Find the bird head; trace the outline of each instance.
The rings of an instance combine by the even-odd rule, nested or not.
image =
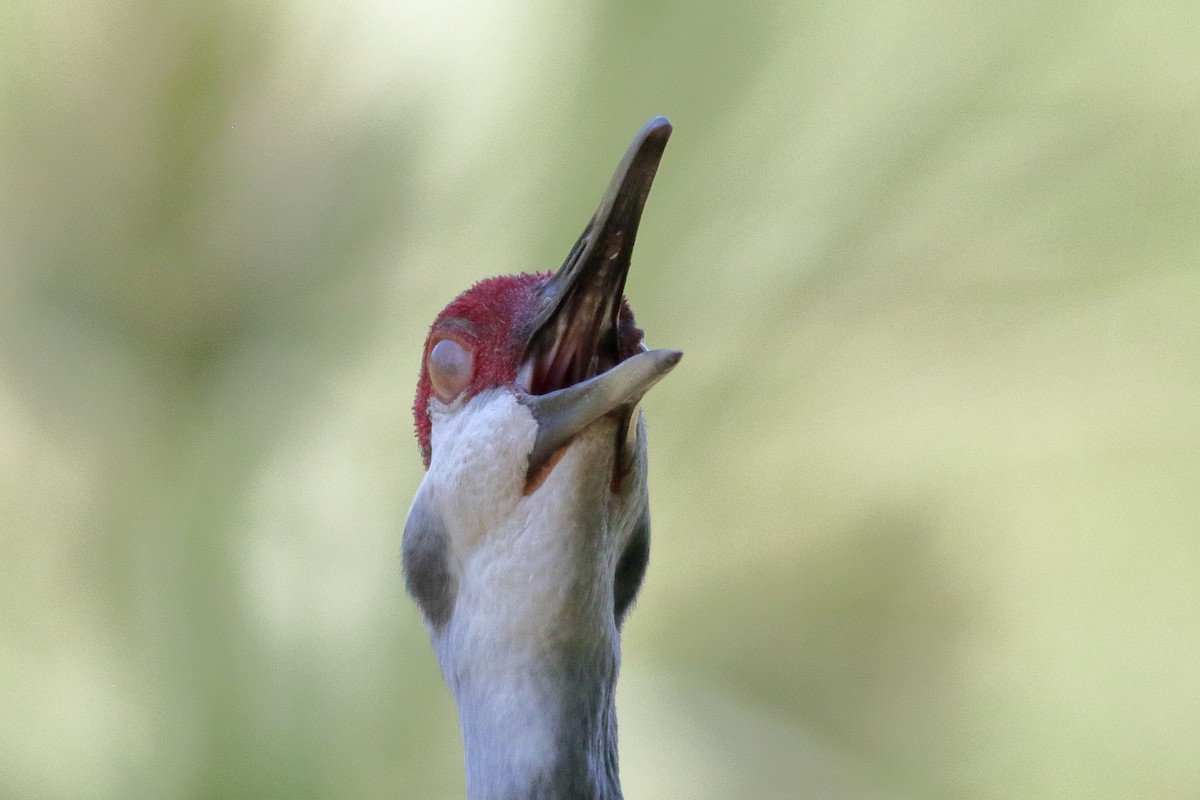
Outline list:
[[[655,118],[639,132],[616,171],[597,210],[558,271],[484,279],[456,298],[436,317],[425,343],[414,409],[419,448],[427,470],[405,525],[403,552],[407,585],[426,618],[442,670],[458,704],[467,752],[468,786],[492,796],[527,795],[530,785],[556,786],[567,796],[592,796],[569,788],[609,770],[615,782],[615,720],[609,725],[619,652],[619,629],[641,583],[648,557],[649,533],[644,424],[639,406],[643,395],[680,361],[681,352],[647,349],[623,293],[641,214],[671,128],[664,118]],[[596,754],[594,743],[605,741],[611,726],[613,749]]]
[[[426,339],[413,412],[421,454],[427,469],[431,463],[433,417],[430,412],[430,399],[446,405],[504,386],[529,399],[578,385],[607,371],[647,348],[623,293],[642,211],[672,127],[661,116],[644,126],[618,168],[599,207],[557,273],[528,273],[484,279],[453,300],[436,318]],[[679,359],[664,352],[655,362],[668,362],[667,371]],[[626,381],[633,394],[642,395],[649,387]],[[595,392],[578,390],[576,396],[582,397]]]

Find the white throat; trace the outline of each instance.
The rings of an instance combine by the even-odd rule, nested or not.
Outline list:
[[[620,637],[613,609],[613,577],[617,561],[633,529],[645,513],[644,466],[640,458],[629,479],[614,492],[613,472],[619,423],[611,417],[601,418],[573,439],[537,488],[526,495],[527,459],[538,427],[531,413],[510,391],[499,389],[483,392],[462,405],[431,403],[433,460],[413,504],[428,518],[439,520],[445,539],[447,569],[454,583],[452,611],[441,625],[431,625],[431,637],[443,673],[458,706],[466,754],[469,798],[619,798],[614,695],[620,656]]]

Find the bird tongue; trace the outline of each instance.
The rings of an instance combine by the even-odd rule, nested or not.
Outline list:
[[[565,388],[609,370],[622,360],[618,335],[618,322],[624,288],[641,215],[671,130],[670,122],[659,116],[646,124],[634,139],[615,172],[599,206],[557,273],[549,280],[543,290],[545,305],[534,322],[533,331],[525,350],[522,372],[524,388],[535,396]]]

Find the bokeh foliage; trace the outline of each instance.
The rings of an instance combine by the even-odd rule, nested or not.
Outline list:
[[[398,572],[398,535],[420,472],[408,411],[425,324],[453,294],[486,274],[556,266],[591,211],[629,137],[648,116],[667,114],[677,127],[642,227],[628,294],[651,343],[685,349],[686,361],[648,397],[655,539],[650,578],[627,630],[620,707],[625,788],[630,797],[1186,798],[1200,793],[1200,402],[1200,6],[1183,2],[970,6],[941,2],[842,4],[545,3],[349,4],[28,0],[0,9],[0,797],[23,798],[455,797],[463,794],[456,717]]]

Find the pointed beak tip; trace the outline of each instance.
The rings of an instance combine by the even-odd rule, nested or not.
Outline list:
[[[647,136],[654,135],[666,137],[671,134],[673,127],[668,119],[664,116],[658,115],[649,120],[643,127],[643,135]]]
[[[656,116],[646,123],[631,142],[626,161],[652,162],[655,170],[673,130],[673,126],[665,117]]]
[[[642,376],[638,390],[632,393],[639,399],[655,384],[673,370],[683,357],[682,351],[665,349],[653,349],[640,354],[621,363],[626,364],[635,359],[640,359],[644,362],[640,369]]]
[[[661,349],[663,350],[654,350],[649,352],[656,354],[660,370],[664,374],[674,368],[681,360],[683,356],[683,351]]]

